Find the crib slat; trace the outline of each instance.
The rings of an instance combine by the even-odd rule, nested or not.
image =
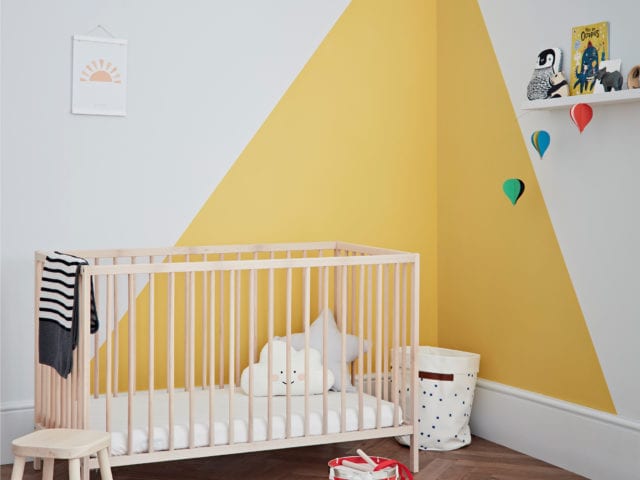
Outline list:
[[[377,281],[376,304],[376,363],[375,392],[377,405],[376,408],[376,428],[381,428],[381,403],[382,357],[382,305],[383,283],[383,276],[382,265],[377,265]]]
[[[106,321],[105,330],[106,334],[105,343],[106,353],[105,404],[105,417],[106,431],[111,433],[111,409],[112,383],[112,325],[114,321],[115,313],[113,309],[114,285],[114,275],[108,275],[106,279],[107,298],[106,301]]]
[[[184,347],[183,351],[184,355],[184,361],[183,365],[184,369],[184,389],[186,393],[189,389],[189,360],[188,356],[189,346],[189,336],[190,322],[187,320],[190,318],[190,314],[189,310],[190,306],[189,297],[190,281],[191,277],[185,270],[184,275],[184,310],[183,323],[182,321],[184,336],[183,334]],[[188,253],[185,257],[185,262],[190,262],[190,256]]]
[[[201,385],[202,389],[205,389],[207,382],[207,354],[208,356],[207,341],[208,337],[207,332],[208,328],[207,315],[207,289],[208,277],[207,272],[202,272],[202,292],[201,305],[202,317],[201,321],[202,329],[201,336],[202,340],[201,351],[201,372],[202,378]],[[203,253],[203,261],[206,261],[206,255]]]
[[[69,376],[71,379],[71,395],[72,399],[71,412],[72,428],[78,428],[78,368],[74,368],[71,372]],[[75,349],[72,355],[74,365],[78,365],[78,349]],[[51,374],[50,373],[50,369],[47,369],[47,375]]]
[[[148,352],[148,450],[150,454],[154,449],[154,420],[154,408],[155,374],[155,285],[155,274],[150,273],[148,286],[149,290],[149,316],[148,337],[149,341]],[[149,262],[152,263],[152,257]]]
[[[135,294],[135,274],[129,274],[128,277],[128,366],[128,395],[127,399],[128,409],[127,448],[128,454],[133,454],[133,428],[134,406],[134,396],[136,389],[135,381],[136,379],[136,360],[135,337],[136,317]]]
[[[322,427],[322,433],[327,435],[328,431],[328,369],[327,362],[323,360],[327,358],[327,340],[328,324],[329,302],[329,267],[323,267],[323,313],[323,330],[322,347],[323,369],[323,404]]]
[[[396,264],[394,267],[394,279],[393,283],[394,287],[393,300],[393,306],[394,310],[393,317],[393,341],[392,346],[395,356],[392,360],[392,401],[394,405],[394,426],[399,426],[400,421],[398,417],[399,412],[398,395],[398,388],[399,380],[398,376],[399,368],[399,340],[400,330],[399,326],[400,318],[400,265]]]
[[[189,327],[188,358],[189,360],[188,365],[189,379],[188,377],[189,393],[189,448],[195,448],[195,433],[194,429],[195,411],[195,398],[194,394],[195,384],[195,272],[189,272],[188,293],[189,312],[188,323]]]
[[[359,280],[358,285],[359,289],[358,302],[358,345],[359,343],[358,365],[358,430],[364,430],[364,402],[363,398],[364,390],[364,381],[363,377],[364,363],[364,309],[365,299],[364,295],[365,279],[365,267],[361,265],[359,268]]]
[[[342,313],[341,334],[341,384],[342,386],[340,396],[341,409],[340,432],[346,432],[346,395],[347,381],[346,350],[347,318],[347,267],[341,267],[341,303],[340,308]]]
[[[273,348],[274,326],[274,270],[270,268],[268,275],[268,359],[268,365],[267,372],[271,373],[273,370]],[[271,440],[273,437],[273,430],[272,417],[273,413],[272,408],[272,383],[270,380],[267,385],[267,440]],[[274,259],[274,252],[271,252],[271,258]]]
[[[256,305],[255,300],[256,288],[257,270],[251,270],[249,280],[250,280],[249,291],[249,323],[248,327],[249,359],[249,381],[248,404],[248,442],[252,444],[254,435],[253,424],[253,418],[254,382],[254,374],[253,370],[255,351],[255,341],[254,337],[255,333],[256,311]]]
[[[58,421],[57,423],[60,428],[64,427],[64,416],[65,406],[63,396],[64,398],[65,386],[65,379],[59,376],[58,380],[58,384],[57,401],[58,401],[57,412]]]
[[[337,326],[339,331],[341,330],[341,325],[343,320],[342,315],[342,309],[341,307],[342,301],[341,297],[342,293],[342,277],[341,273],[342,269],[342,266],[336,266],[334,269],[334,306],[335,318]],[[342,250],[336,250],[336,256],[342,256]]]
[[[259,298],[259,293],[260,283],[258,275],[259,275],[259,270],[255,270],[256,278],[256,286],[254,294],[255,298],[256,306],[256,315],[255,330],[253,338],[254,338],[254,348],[255,356],[254,361],[258,362],[260,350],[258,345],[258,341],[260,328],[260,324],[259,317],[260,319]],[[259,257],[258,252],[254,252],[253,259],[258,261]]]
[[[72,414],[73,394],[71,376],[67,377],[65,385],[67,402],[65,407],[66,411],[66,416],[67,420],[66,423],[67,427],[71,427],[73,420]]]
[[[407,271],[408,269],[406,264],[402,264],[402,274],[401,297],[402,307],[401,330],[402,357],[400,361],[402,366],[402,374],[400,380],[401,390],[400,401],[404,408],[406,408],[406,370],[407,366],[405,361],[406,357],[407,343]]]
[[[370,265],[367,266],[367,332],[372,346],[367,354],[367,369],[368,379],[367,392],[370,396],[373,391],[372,385],[373,379],[373,368],[372,364],[374,347],[373,344],[373,327],[372,323],[373,311],[373,283],[372,276],[373,267]]]
[[[167,325],[168,329],[167,342],[167,385],[169,400],[168,399],[169,417],[169,451],[174,450],[175,440],[174,415],[174,389],[175,385],[174,358],[175,312],[175,273],[171,272],[168,277],[168,320]]]
[[[229,385],[228,389],[229,395],[228,407],[229,411],[228,434],[228,441],[229,445],[234,444],[234,410],[235,378],[235,305],[236,298],[235,277],[236,271],[229,271],[229,367]]]
[[[118,287],[117,276],[115,276],[115,281],[113,301],[114,315],[114,333],[113,331],[114,345],[113,347],[114,351],[113,356],[114,360],[113,383],[113,395],[117,397],[119,390],[119,339],[119,321],[118,314],[119,316],[118,303]],[[113,257],[113,264],[115,267],[119,263],[117,257]]]
[[[389,364],[389,305],[389,265],[383,265],[383,279],[384,283],[383,300],[383,370],[384,374],[383,383],[383,400],[389,400],[388,384]]]
[[[291,341],[292,294],[292,269],[288,268],[286,271],[286,349],[286,387],[286,433],[285,438],[290,438],[291,434],[291,406],[290,383],[291,357],[290,359]],[[287,258],[290,258],[291,252],[287,250]]]
[[[90,326],[91,298],[90,294],[91,276],[85,273],[81,274],[81,299],[79,329],[79,354],[79,364],[81,375],[80,382],[80,419],[79,426],[84,429],[88,427],[90,384]]]
[[[240,367],[241,363],[240,359],[241,349],[240,343],[241,335],[241,307],[242,277],[243,271],[239,270],[236,273],[236,285],[235,320],[236,324],[235,329],[235,352],[236,356],[235,365],[235,379],[239,380],[240,376]],[[237,253],[237,260],[241,260],[241,253]]]
[[[47,427],[49,426],[50,396],[50,389],[49,385],[50,381],[50,367],[43,367],[43,385],[42,398],[43,406],[42,404],[43,412],[42,420],[44,426]]]
[[[318,312],[322,311],[323,305],[323,293],[322,289],[324,284],[322,275],[323,275],[324,270],[321,266],[318,269]],[[319,258],[323,257],[323,252],[321,249],[318,253],[318,258]]]
[[[99,349],[100,345],[99,338],[99,331],[94,336],[94,376],[93,380],[94,386],[94,398],[98,398],[99,394],[99,383],[100,361]],[[100,294],[99,281],[99,277],[95,276],[95,287],[94,296],[96,311],[99,311],[99,298]],[[99,265],[101,259],[97,258],[94,258],[94,264]]]
[[[53,423],[55,427],[60,427],[61,425],[61,376],[56,374],[54,384],[54,403],[55,407],[54,412],[54,421]]]
[[[48,391],[47,395],[48,401],[48,415],[47,428],[55,428],[55,384],[56,378],[59,374],[53,369],[49,367],[49,372]]]
[[[67,395],[67,379],[61,379],[61,390],[60,394],[61,410],[61,420],[60,424],[62,428],[68,428],[67,421],[67,406],[68,402]]]
[[[34,423],[37,425],[43,421],[42,412],[43,402],[43,398],[42,384],[43,380],[42,367],[39,362],[39,321],[40,293],[44,262],[37,259],[35,263],[34,294],[34,365],[35,369],[34,376]]]
[[[210,310],[209,315],[209,346],[211,350],[209,353],[209,446],[215,446],[215,414],[214,410],[215,388],[215,312],[216,308],[215,293],[215,271],[209,271],[210,280],[209,285],[210,290],[209,293],[210,297],[209,306]]]
[[[225,302],[224,279],[224,272],[220,270],[219,295],[219,320],[218,324],[219,328],[219,332],[218,336],[219,340],[219,384],[220,388],[224,388],[224,369],[225,359],[224,355],[225,349],[224,339],[225,333],[224,324],[225,326],[224,306]],[[224,261],[224,254],[220,254],[220,261]]]
[[[356,293],[357,280],[356,277],[356,266],[348,266],[349,274],[349,283],[351,287],[351,291],[349,295],[349,313],[348,317],[349,321],[349,334],[358,336],[357,328],[356,301],[357,300]],[[353,361],[349,367],[352,383],[356,381],[356,372],[357,362]],[[353,257],[358,255],[354,252],[352,252]]]
[[[65,404],[66,428],[71,428],[72,422],[72,410],[73,396],[72,385],[70,376],[65,379],[65,395],[67,400]]]
[[[310,273],[310,267],[304,268],[303,287],[303,313],[304,319],[305,353],[304,364],[305,370],[304,407],[305,413],[304,436],[308,436],[310,433],[310,426],[309,385],[309,357],[310,325],[310,288],[311,284]]]
[[[418,351],[417,347],[419,343],[419,293],[420,289],[419,266],[419,258],[416,254],[412,267],[413,271],[411,289],[412,293],[411,300],[411,374],[412,381],[411,392],[417,392],[419,387],[417,365],[418,357],[417,353]],[[417,424],[414,424],[414,433],[411,437],[411,450],[410,469],[413,471],[418,471],[419,465],[418,450],[418,444],[419,438]],[[411,418],[414,419],[418,418],[418,402],[412,402],[412,413]]]

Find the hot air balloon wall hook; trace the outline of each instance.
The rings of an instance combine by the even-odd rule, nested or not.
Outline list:
[[[524,192],[525,188],[525,184],[521,179],[515,178],[511,178],[504,181],[503,186],[503,191],[514,207],[520,198]]]

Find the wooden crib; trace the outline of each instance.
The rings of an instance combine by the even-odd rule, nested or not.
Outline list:
[[[87,259],[90,264],[81,268],[79,295],[80,309],[79,338],[71,374],[65,380],[49,367],[38,363],[38,326],[39,290],[47,252],[36,252],[35,428],[84,428],[112,432],[111,461],[113,466],[406,435],[411,436],[410,469],[418,472],[418,453],[417,402],[410,402],[406,391],[417,391],[416,351],[419,337],[419,258],[417,254],[340,242],[183,247],[65,252]],[[340,342],[342,377],[350,373],[354,387],[352,392],[325,390],[323,394],[294,396],[289,393],[290,357],[287,353],[286,396],[274,396],[270,387],[266,396],[254,396],[251,368],[248,393],[240,387],[241,371],[256,364],[261,349],[280,335],[290,348],[295,332],[304,332],[305,366],[309,366],[310,324],[317,317],[323,323],[322,352],[325,359],[329,341]],[[90,335],[90,290],[92,282],[100,324],[98,334]],[[346,341],[357,337],[357,359],[347,364]],[[335,312],[338,336],[331,339],[326,311]],[[93,457],[84,462],[83,479],[98,462]],[[322,362],[323,383],[327,381],[327,361]],[[266,371],[271,372],[271,354]]]

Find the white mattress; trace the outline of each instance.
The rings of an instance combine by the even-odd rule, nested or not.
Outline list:
[[[128,397],[125,393],[111,399],[112,456],[127,454]],[[133,453],[147,452],[149,443],[147,410],[148,404],[148,392],[137,392],[134,397],[133,430]],[[154,412],[153,450],[167,450],[169,446],[168,397],[166,391],[156,391],[153,396]],[[189,443],[189,392],[176,391],[174,395],[174,449],[187,448]],[[194,424],[195,446],[209,446],[209,391],[198,389],[194,392],[195,400],[195,411]],[[225,389],[215,389],[214,412],[214,439],[216,445],[227,444],[229,440],[228,429],[228,412],[229,390]],[[233,442],[238,443],[248,442],[248,396],[236,389],[234,400]],[[254,398],[253,409],[253,441],[262,441],[267,439],[267,398]],[[285,419],[286,397],[272,397],[272,411],[273,439],[285,438]],[[311,435],[320,435],[322,430],[323,395],[312,395],[309,400],[309,426]],[[304,396],[291,397],[291,437],[303,436],[304,422]],[[341,396],[340,392],[328,392],[328,433],[340,432]],[[90,398],[90,428],[105,431],[106,414],[105,397]],[[358,430],[358,393],[346,393],[346,431]],[[377,402],[375,397],[364,394],[363,428],[368,429],[375,428]],[[381,408],[381,425],[385,427],[392,426],[394,407],[392,403],[383,400]],[[399,408],[398,419],[402,422],[402,413]]]

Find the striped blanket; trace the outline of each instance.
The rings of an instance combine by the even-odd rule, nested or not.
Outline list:
[[[65,379],[73,368],[73,352],[78,342],[79,320],[79,273],[82,265],[89,265],[85,259],[58,252],[54,252],[46,257],[43,271],[39,299],[39,355],[40,363],[51,366]],[[95,333],[99,327],[94,296],[93,283],[91,283],[91,333]]]

